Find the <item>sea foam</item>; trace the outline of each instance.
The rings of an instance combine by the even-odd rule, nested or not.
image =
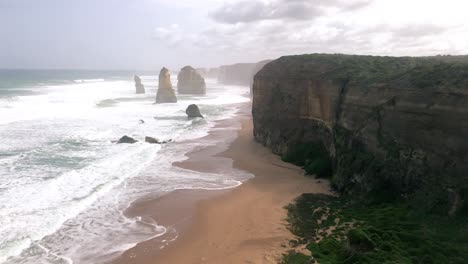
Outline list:
[[[122,213],[130,203],[147,195],[158,196],[177,189],[205,189],[212,190],[235,187],[252,175],[236,170],[222,175],[196,172],[173,167],[171,162],[184,160],[187,152],[202,146],[220,143],[199,140],[213,128],[215,121],[233,117],[238,112],[235,104],[247,101],[247,87],[223,87],[208,79],[208,96],[180,96],[178,104],[154,105],[156,76],[144,76],[143,80],[149,95],[134,95],[132,78],[123,79],[79,81],[74,84],[50,85],[36,87],[39,91],[30,96],[18,95],[0,99],[0,107],[7,105],[0,113],[0,213],[0,263],[90,263],[110,257],[140,242],[169,232],[166,227],[158,225],[157,219],[129,219]],[[184,108],[193,103],[198,104],[206,118],[202,120],[187,120]],[[146,135],[165,140],[184,141],[188,144],[149,145],[143,142]],[[141,141],[133,145],[117,145],[110,142],[124,135],[129,135]],[[140,124],[139,119],[145,120],[145,124]]]

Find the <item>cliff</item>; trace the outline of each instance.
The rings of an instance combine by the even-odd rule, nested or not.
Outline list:
[[[159,77],[159,84],[156,99],[156,103],[175,103],[177,102],[177,98],[171,82],[169,70],[167,68],[163,67],[160,72]]]
[[[230,65],[225,65],[220,67],[218,71],[218,82],[223,84],[232,85],[242,85],[249,86],[253,83],[253,78],[258,71],[263,68],[264,65],[272,60],[266,60],[256,63],[241,63]]]
[[[342,193],[359,194],[372,194],[410,197],[424,201],[428,207],[442,206],[448,210],[459,210],[468,192],[468,57],[437,57],[409,58],[314,54],[310,55],[283,57],[268,64],[255,76],[253,87],[253,104],[254,134],[256,139],[283,157],[303,166],[311,173],[330,174],[333,186]]]
[[[264,66],[272,61],[273,60],[263,60],[265,61],[261,61],[255,64],[252,70],[250,75],[249,80],[250,91],[251,95],[253,94],[252,89],[253,87],[254,77]]]
[[[206,94],[206,86],[204,78],[191,66],[187,66],[182,68],[178,75],[178,83],[177,85],[179,94]]]
[[[219,68],[198,68],[194,69],[203,77],[206,78],[217,78],[218,76]]]
[[[250,81],[249,77],[250,77],[255,64],[253,63],[237,63],[239,64],[219,66],[218,75],[218,82],[223,84],[234,85],[249,85]]]

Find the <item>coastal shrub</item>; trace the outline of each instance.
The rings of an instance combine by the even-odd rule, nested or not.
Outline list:
[[[376,136],[378,140],[379,156],[369,152],[360,138],[355,136],[352,131],[340,126],[334,127],[336,159],[335,172],[331,180],[332,186],[341,194],[361,196],[361,198],[371,200],[375,202],[390,202],[405,197],[413,199],[415,205],[419,203],[419,208],[429,211],[447,212],[447,198],[446,187],[448,183],[441,175],[454,173],[433,170],[429,168],[423,158],[416,159],[412,149],[399,143],[390,137],[378,132]]]
[[[297,144],[290,146],[287,153],[283,156],[283,160],[294,164],[303,167],[307,175],[315,175],[320,178],[330,177],[333,173],[332,170],[332,164],[331,159],[327,150],[323,143],[317,142],[311,142],[307,143],[303,143]]]
[[[389,85],[410,86],[420,89],[431,89],[443,87],[449,87],[453,89],[464,89],[468,84],[466,80],[468,79],[468,56],[462,56],[412,57],[392,57],[370,56],[363,56],[336,54],[332,55],[326,54],[309,54],[307,55],[290,56],[281,58],[284,63],[288,63],[289,60],[296,62],[300,60],[304,63],[299,65],[306,69],[313,69],[326,66],[328,70],[320,74],[325,78],[336,80],[348,79],[352,83],[364,89],[368,88],[378,83],[385,83]],[[293,72],[299,72],[301,69],[289,69]],[[292,62],[289,66],[293,67]]]
[[[415,210],[405,201],[395,201],[391,203],[372,203],[346,196],[336,197],[314,194],[304,194],[287,207],[288,213],[288,226],[292,233],[302,239],[308,239],[307,248],[318,263],[336,264],[343,263],[465,263],[468,258],[468,222],[466,216],[450,218],[434,214],[423,213]],[[282,264],[294,263],[284,258]]]
[[[282,260],[278,263],[281,264],[309,264],[310,262],[310,257],[300,253],[298,253],[294,251],[291,251],[286,254],[284,254]]]

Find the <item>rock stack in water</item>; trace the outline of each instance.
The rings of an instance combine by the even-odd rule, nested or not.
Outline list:
[[[190,104],[186,110],[186,113],[189,119],[190,118],[196,118],[198,117],[203,118],[203,116],[201,114],[199,107],[195,104]]]
[[[156,99],[156,103],[175,103],[177,102],[177,98],[170,79],[170,74],[168,69],[164,68],[162,68],[159,75],[159,87],[157,93]]]
[[[182,68],[178,76],[178,82],[177,86],[179,94],[206,94],[206,86],[204,78],[191,66],[187,66]]]
[[[138,94],[145,94],[145,90],[144,86],[141,81],[141,78],[139,76],[135,75],[134,77],[136,92]]]

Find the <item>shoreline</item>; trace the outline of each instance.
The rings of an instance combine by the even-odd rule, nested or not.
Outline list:
[[[242,105],[241,109],[234,119],[219,121],[214,130],[205,137],[219,141],[226,138],[225,132],[222,128],[231,127],[233,123],[240,122],[242,128],[233,130],[235,138],[226,151],[217,146],[210,146],[195,150],[186,154],[188,159],[181,162],[176,162],[172,165],[195,171],[223,174],[227,169],[244,171],[256,176],[245,181],[239,186],[222,190],[177,190],[155,199],[136,201],[124,213],[134,217],[150,217],[157,220],[158,225],[166,226],[168,230],[166,234],[138,244],[110,262],[114,264],[177,263],[274,263],[289,248],[288,241],[294,237],[287,229],[284,221],[286,214],[284,207],[304,192],[329,193],[329,185],[324,181],[304,177],[302,169],[282,161],[268,149],[253,141],[252,128],[252,120],[250,112],[250,102]]]

